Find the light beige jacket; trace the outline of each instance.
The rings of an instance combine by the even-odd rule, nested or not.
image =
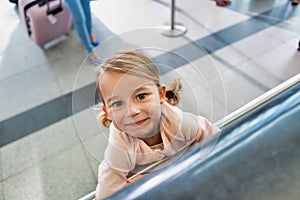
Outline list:
[[[96,198],[99,199],[104,198],[112,194],[126,186],[128,184],[127,177],[128,173],[132,171],[138,165],[145,165],[162,159],[167,156],[172,156],[183,147],[203,140],[213,132],[211,123],[206,119],[200,116],[197,116],[191,113],[183,112],[176,106],[172,106],[167,103],[162,103],[161,135],[164,147],[163,150],[157,149],[153,150],[142,140],[138,138],[130,136],[123,132],[115,128],[112,123],[110,126],[109,142],[104,155],[104,159],[99,166],[98,173],[98,184],[96,190]]]

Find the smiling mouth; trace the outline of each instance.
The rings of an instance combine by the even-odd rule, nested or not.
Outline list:
[[[151,118],[145,118],[147,119],[140,120],[133,123],[128,124],[125,126],[139,126],[143,124],[148,120]]]

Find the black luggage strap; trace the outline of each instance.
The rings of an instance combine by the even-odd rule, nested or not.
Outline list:
[[[62,12],[63,10],[62,4],[62,0],[58,0],[61,2],[59,2],[59,6],[56,8],[52,10],[50,10],[50,6],[49,1],[52,1],[50,0],[45,0],[47,4],[47,15],[52,15],[50,14],[55,15],[58,13]]]
[[[55,15],[60,12],[63,11],[62,0],[59,0],[60,2],[58,7],[52,10],[50,10],[50,7],[49,2],[52,1],[56,1],[54,0],[36,0],[29,3],[25,6],[24,7],[24,17],[27,29],[28,34],[30,37],[31,33],[30,28],[30,23],[29,25],[30,20],[27,14],[28,9],[32,7],[33,6],[38,4],[39,6],[40,7],[46,4],[47,4],[47,15]]]

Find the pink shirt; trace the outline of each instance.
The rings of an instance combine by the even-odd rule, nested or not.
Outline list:
[[[174,155],[181,148],[187,145],[191,145],[204,139],[208,136],[212,134],[212,125],[208,120],[200,116],[197,116],[191,113],[183,112],[176,106],[172,106],[167,103],[162,103],[161,135],[163,142],[164,150],[157,149],[153,150],[142,140],[138,138],[130,136],[123,132],[115,128],[112,123],[110,126],[109,142],[104,155],[104,159],[99,166],[98,173],[98,183],[96,191],[96,198],[99,199],[106,197],[121,189],[128,184],[126,175],[134,169],[136,165],[144,165],[163,159],[164,157]]]

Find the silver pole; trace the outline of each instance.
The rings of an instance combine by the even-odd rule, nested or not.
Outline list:
[[[182,35],[186,33],[187,32],[187,28],[183,25],[181,24],[175,23],[175,0],[172,0],[171,3],[171,24],[169,25],[163,26],[162,29],[164,29],[163,34],[164,35],[170,37],[177,37]]]
[[[172,0],[171,7],[171,29],[174,30],[174,28],[175,24],[174,26],[175,20],[175,0]]]

